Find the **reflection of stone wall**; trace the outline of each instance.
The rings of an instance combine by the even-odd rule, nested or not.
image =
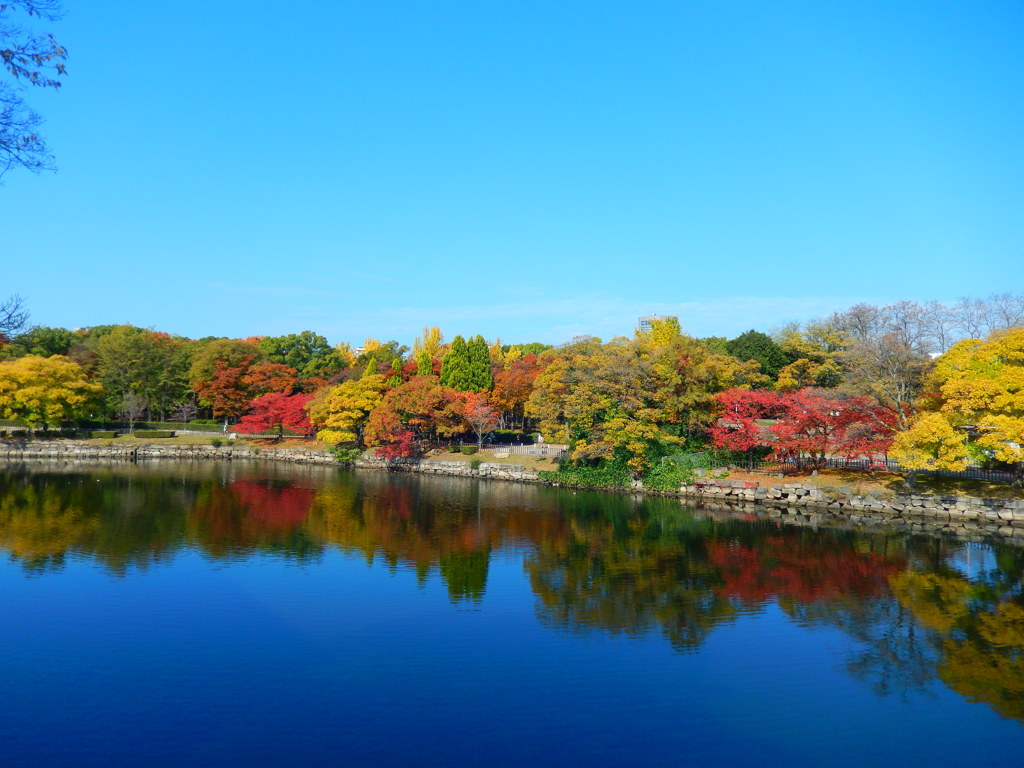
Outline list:
[[[1024,538],[1024,501],[924,495],[906,495],[877,492],[857,495],[852,490],[791,484],[771,487],[761,487],[753,481],[705,480],[682,488],[683,495],[705,499],[709,507],[749,514],[751,509],[758,510],[758,514],[791,522],[816,525],[830,518],[843,518],[870,525],[878,523],[898,524],[907,530],[934,531],[939,527],[961,536],[992,533]]]
[[[841,517],[877,515],[885,519],[925,523],[927,528],[938,526],[973,530],[978,528],[997,529],[1003,534],[1024,537],[1024,501],[881,493],[856,494],[850,489],[794,485],[760,487],[757,482],[701,479],[680,489],[681,496],[725,503],[754,503],[767,508],[811,508],[815,513]],[[334,465],[336,461],[329,452],[299,449],[259,449],[247,446],[171,445],[108,445],[84,444],[73,441],[19,442],[0,443],[0,460],[16,461],[44,458],[72,461],[95,459],[126,461],[157,459],[235,459],[280,461],[304,464]],[[543,483],[538,474],[519,465],[481,462],[475,470],[469,461],[424,461],[416,459],[385,459],[365,455],[355,462],[355,468],[536,483]]]

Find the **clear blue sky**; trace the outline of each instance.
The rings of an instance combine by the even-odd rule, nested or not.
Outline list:
[[[0,294],[26,297],[35,323],[73,327],[121,321],[187,335],[269,335],[313,329],[335,342],[372,336],[410,343],[423,325],[510,341],[562,342],[578,332],[610,337],[631,332],[639,313],[674,312],[694,335],[727,335],[802,320],[861,301],[928,300],[1024,291],[1024,6],[1018,2],[597,2],[337,2],[65,0],[66,17],[51,29],[71,53],[61,93],[29,92],[60,166],[56,174],[9,173],[0,187],[3,265]]]

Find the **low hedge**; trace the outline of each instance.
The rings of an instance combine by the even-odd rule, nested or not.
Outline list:
[[[136,430],[133,436],[140,438],[171,438],[175,437],[176,432],[172,430]]]
[[[118,434],[117,431],[109,430],[94,430],[89,433],[92,438],[116,438]]]
[[[472,455],[478,452],[478,446],[461,446],[461,453],[464,455]]]

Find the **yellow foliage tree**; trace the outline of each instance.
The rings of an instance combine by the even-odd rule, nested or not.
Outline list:
[[[4,418],[22,420],[29,428],[46,427],[84,416],[104,391],[100,385],[88,380],[80,366],[63,356],[44,357],[29,355],[10,361],[0,363],[0,411]]]
[[[320,428],[317,433],[317,440],[327,443],[354,443],[362,445],[362,433],[371,411],[381,403],[385,386],[384,375],[372,374],[321,391],[307,407],[311,422]]]
[[[504,368],[506,364],[505,354],[503,350],[503,344],[499,337],[488,349],[491,364]]]
[[[439,327],[435,326],[424,327],[422,336],[415,339],[413,345],[412,356],[414,360],[419,357],[421,353],[425,352],[431,360],[441,355],[444,342],[444,336]]]
[[[933,412],[921,414],[908,430],[897,434],[889,453],[894,458],[904,467],[912,472],[919,470],[939,470],[962,471],[967,468],[968,451],[966,445],[966,433],[955,428],[944,414]]]
[[[993,334],[987,340],[969,339],[956,344],[937,361],[932,377],[932,384],[938,388],[941,414],[953,424],[972,427],[977,435],[976,444],[989,451],[996,459],[1016,466],[1018,472],[1024,469],[1024,327]]]
[[[355,360],[355,356],[351,346],[348,342],[341,342],[334,348],[340,358],[344,363],[346,367],[351,365]]]
[[[650,349],[657,349],[669,345],[681,338],[682,334],[680,323],[676,317],[655,318],[651,321],[649,330],[643,331],[637,330],[634,336]]]

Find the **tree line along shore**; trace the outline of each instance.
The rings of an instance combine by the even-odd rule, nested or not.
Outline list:
[[[838,457],[874,463],[887,456],[907,470],[962,470],[975,465],[1024,474],[1024,297],[1003,295],[951,305],[904,302],[883,306],[861,304],[823,319],[790,325],[769,333],[752,330],[733,338],[688,336],[674,317],[656,318],[632,335],[604,341],[588,335],[558,346],[535,343],[511,344],[458,335],[448,341],[438,327],[426,327],[410,348],[394,340],[332,345],[313,330],[273,337],[190,339],[130,325],[105,325],[74,330],[29,325],[23,302],[15,296],[0,304],[0,417],[32,429],[154,421],[218,421],[236,432],[304,435],[333,446],[342,458],[371,449],[384,458],[411,457],[448,442],[550,442],[569,445],[558,471],[565,480],[590,485],[620,485],[641,479],[650,487],[677,485],[694,471],[693,457],[794,462],[815,469]]]

